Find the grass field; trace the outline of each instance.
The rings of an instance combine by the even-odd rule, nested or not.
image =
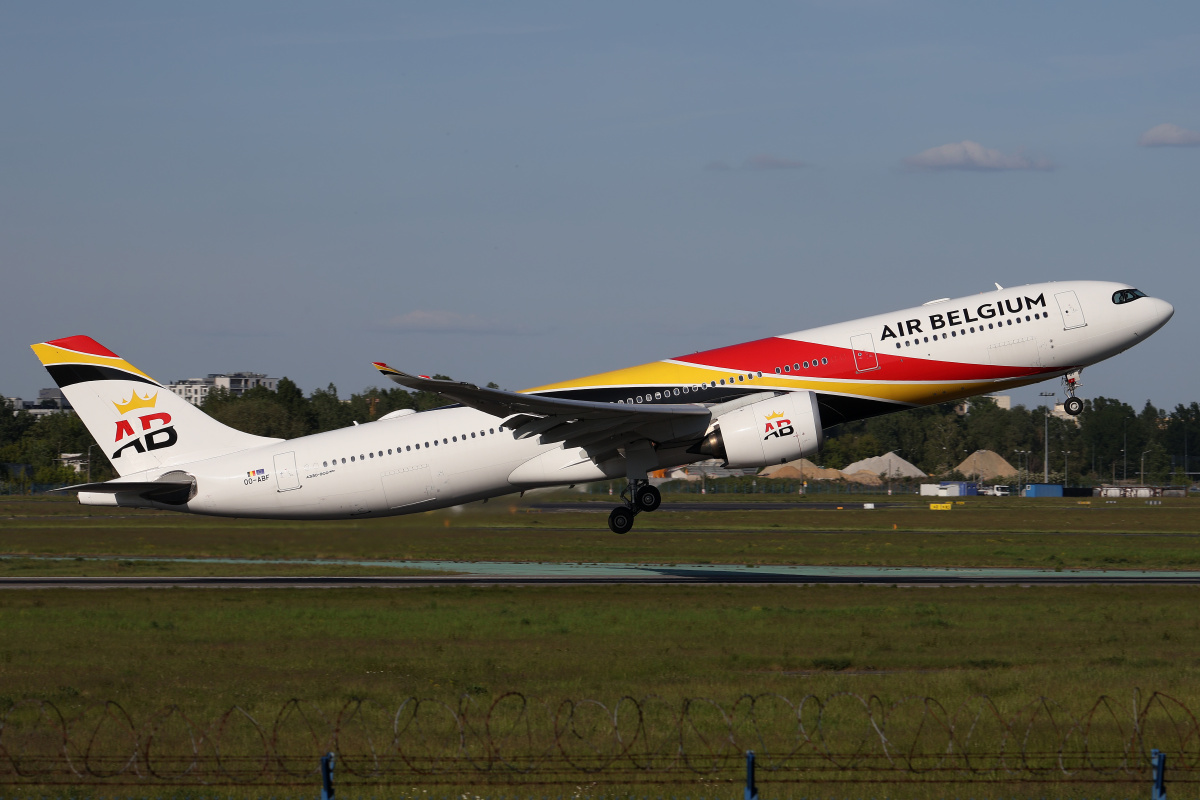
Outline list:
[[[949,512],[929,510],[928,503],[909,502],[905,507],[863,511],[861,499],[841,510],[811,508],[798,501],[795,510],[668,512],[640,515],[634,531],[624,536],[612,535],[601,512],[537,512],[526,505],[498,504],[376,520],[325,522],[260,521],[195,517],[164,512],[93,509],[93,515],[70,500],[0,498],[0,555],[34,555],[176,557],[529,561],[570,562],[812,564],[1083,568],[1200,569],[1200,500],[1170,499],[1155,507],[1133,499],[1110,505],[1096,499],[1091,505],[1015,498],[971,498]]]
[[[1103,694],[1129,718],[1136,692],[1163,691],[1200,710],[1200,587],[898,588],[835,586],[582,586],[485,588],[23,591],[0,592],[0,708],[28,696],[50,700],[67,713],[95,721],[94,702],[116,699],[138,723],[174,703],[205,728],[236,704],[268,726],[292,698],[301,698],[333,720],[349,701],[394,712],[411,695],[483,708],[512,690],[544,703],[538,737],[554,728],[554,711],[563,698],[594,698],[612,707],[623,696],[657,696],[660,709],[678,708],[684,697],[705,697],[730,710],[744,694],[773,693],[797,702],[809,694],[853,706],[837,692],[876,698],[879,709],[913,696],[935,696],[947,710],[986,694],[1002,714],[1019,716],[1039,695],[1053,698],[1059,721],[1078,718]],[[493,560],[1200,568],[1200,507],[1189,500],[1089,505],[982,498],[940,513],[916,504],[898,509],[748,511],[644,514],[633,534],[614,536],[596,512],[537,513],[520,504],[348,523],[277,523],[110,511],[89,515],[64,500],[4,498],[0,511],[0,574],[315,574],[309,565],[131,562],[128,557],[185,557]],[[835,789],[838,796],[940,797],[953,785],[876,785]],[[1005,784],[965,785],[950,796],[1066,796],[1064,787]],[[741,796],[737,785],[699,781],[665,789],[631,783],[641,794]],[[1099,784],[1072,788],[1070,796],[1137,796],[1149,792]],[[768,796],[826,796],[829,786],[787,786]],[[509,785],[507,794],[589,794],[583,789],[526,790]],[[771,722],[772,741],[786,741],[789,723],[780,716]],[[334,564],[320,574],[368,574],[368,569]],[[1107,726],[1109,742],[1127,735],[1126,722]],[[22,721],[12,716],[2,734],[11,738]],[[1173,747],[1163,727],[1152,746]],[[35,561],[35,555],[68,555],[69,561]]]
[[[178,704],[201,728],[211,728],[233,704],[242,707],[268,730],[290,698],[301,698],[333,720],[348,701],[362,701],[381,709],[380,731],[407,696],[437,698],[456,708],[464,697],[481,710],[508,691],[517,691],[548,707],[533,724],[535,736],[549,736],[555,709],[563,698],[595,698],[611,707],[623,696],[657,695],[662,708],[678,708],[685,697],[705,697],[730,710],[742,694],[774,693],[794,700],[843,692],[880,697],[880,708],[914,695],[936,697],[948,711],[978,695],[987,695],[1005,715],[1018,714],[1040,695],[1051,697],[1061,721],[1084,714],[1100,695],[1112,695],[1118,709],[1132,706],[1135,688],[1162,690],[1193,704],[1200,699],[1200,626],[1194,615],[1198,589],[1170,587],[892,589],[841,587],[627,587],[359,590],[208,590],[16,591],[0,594],[4,635],[0,650],[0,706],[27,697],[47,698],[72,717],[99,700],[117,699],[138,727],[164,705]],[[896,787],[891,796],[937,797],[940,787]],[[786,719],[766,735],[787,739]],[[972,787],[972,796],[989,796],[986,787]]]

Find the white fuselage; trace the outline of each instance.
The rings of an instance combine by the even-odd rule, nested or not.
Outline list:
[[[120,480],[150,480],[176,469],[195,477],[196,495],[182,507],[139,501],[135,504],[214,515],[277,518],[336,518],[400,514],[446,507],[541,486],[563,485],[625,476],[621,457],[596,464],[585,452],[542,443],[537,435],[519,439],[494,416],[466,407],[451,407],[405,414],[347,428],[259,446],[226,455],[123,476]],[[848,360],[836,370],[813,369],[776,373],[769,364],[747,365],[730,377],[730,389],[761,392],[791,391],[799,388],[892,403],[897,410],[1046,380],[1106,359],[1142,341],[1170,318],[1171,305],[1147,296],[1122,306],[1112,302],[1112,294],[1126,284],[1082,281],[1039,284],[960,298],[790,334],[778,339],[844,349]],[[681,448],[658,452],[659,468],[699,460]],[[681,382],[693,393],[716,391],[723,386],[689,378]],[[995,379],[993,370],[1002,365],[1029,367],[1025,372]],[[870,368],[859,349],[867,343],[876,350],[878,367]],[[986,310],[1004,302],[1023,307],[1020,313],[997,313]],[[670,403],[706,401],[675,390]],[[1072,311],[1060,306],[1063,292],[1073,293],[1077,307]],[[1040,296],[1045,300],[1030,311],[1026,299]],[[663,370],[679,369],[680,360],[667,360]],[[603,384],[596,380],[583,388],[592,391]],[[979,377],[972,377],[971,365],[980,365]],[[629,395],[641,391],[630,382]]]

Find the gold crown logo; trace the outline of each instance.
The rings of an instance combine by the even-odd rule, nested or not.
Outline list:
[[[119,414],[123,415],[132,410],[143,408],[154,408],[157,397],[157,392],[151,396],[148,392],[144,397],[138,397],[136,390],[131,393],[131,398],[124,403],[113,403]]]
[[[775,412],[767,416],[764,418],[768,421],[775,419],[782,418],[784,415],[780,412]]]

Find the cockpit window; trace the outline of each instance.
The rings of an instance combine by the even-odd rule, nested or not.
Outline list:
[[[1122,304],[1131,302],[1139,298],[1148,296],[1139,290],[1135,289],[1126,289],[1115,292],[1112,297],[1113,304]]]

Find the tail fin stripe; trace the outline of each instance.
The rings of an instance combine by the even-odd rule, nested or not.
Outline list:
[[[76,335],[44,343],[62,349],[69,350],[79,353],[116,359],[120,357],[88,336]]]
[[[73,384],[101,380],[125,380],[139,382],[159,386],[158,383],[141,374],[133,373],[111,367],[88,364],[54,364],[45,366],[60,388],[65,388]]]

